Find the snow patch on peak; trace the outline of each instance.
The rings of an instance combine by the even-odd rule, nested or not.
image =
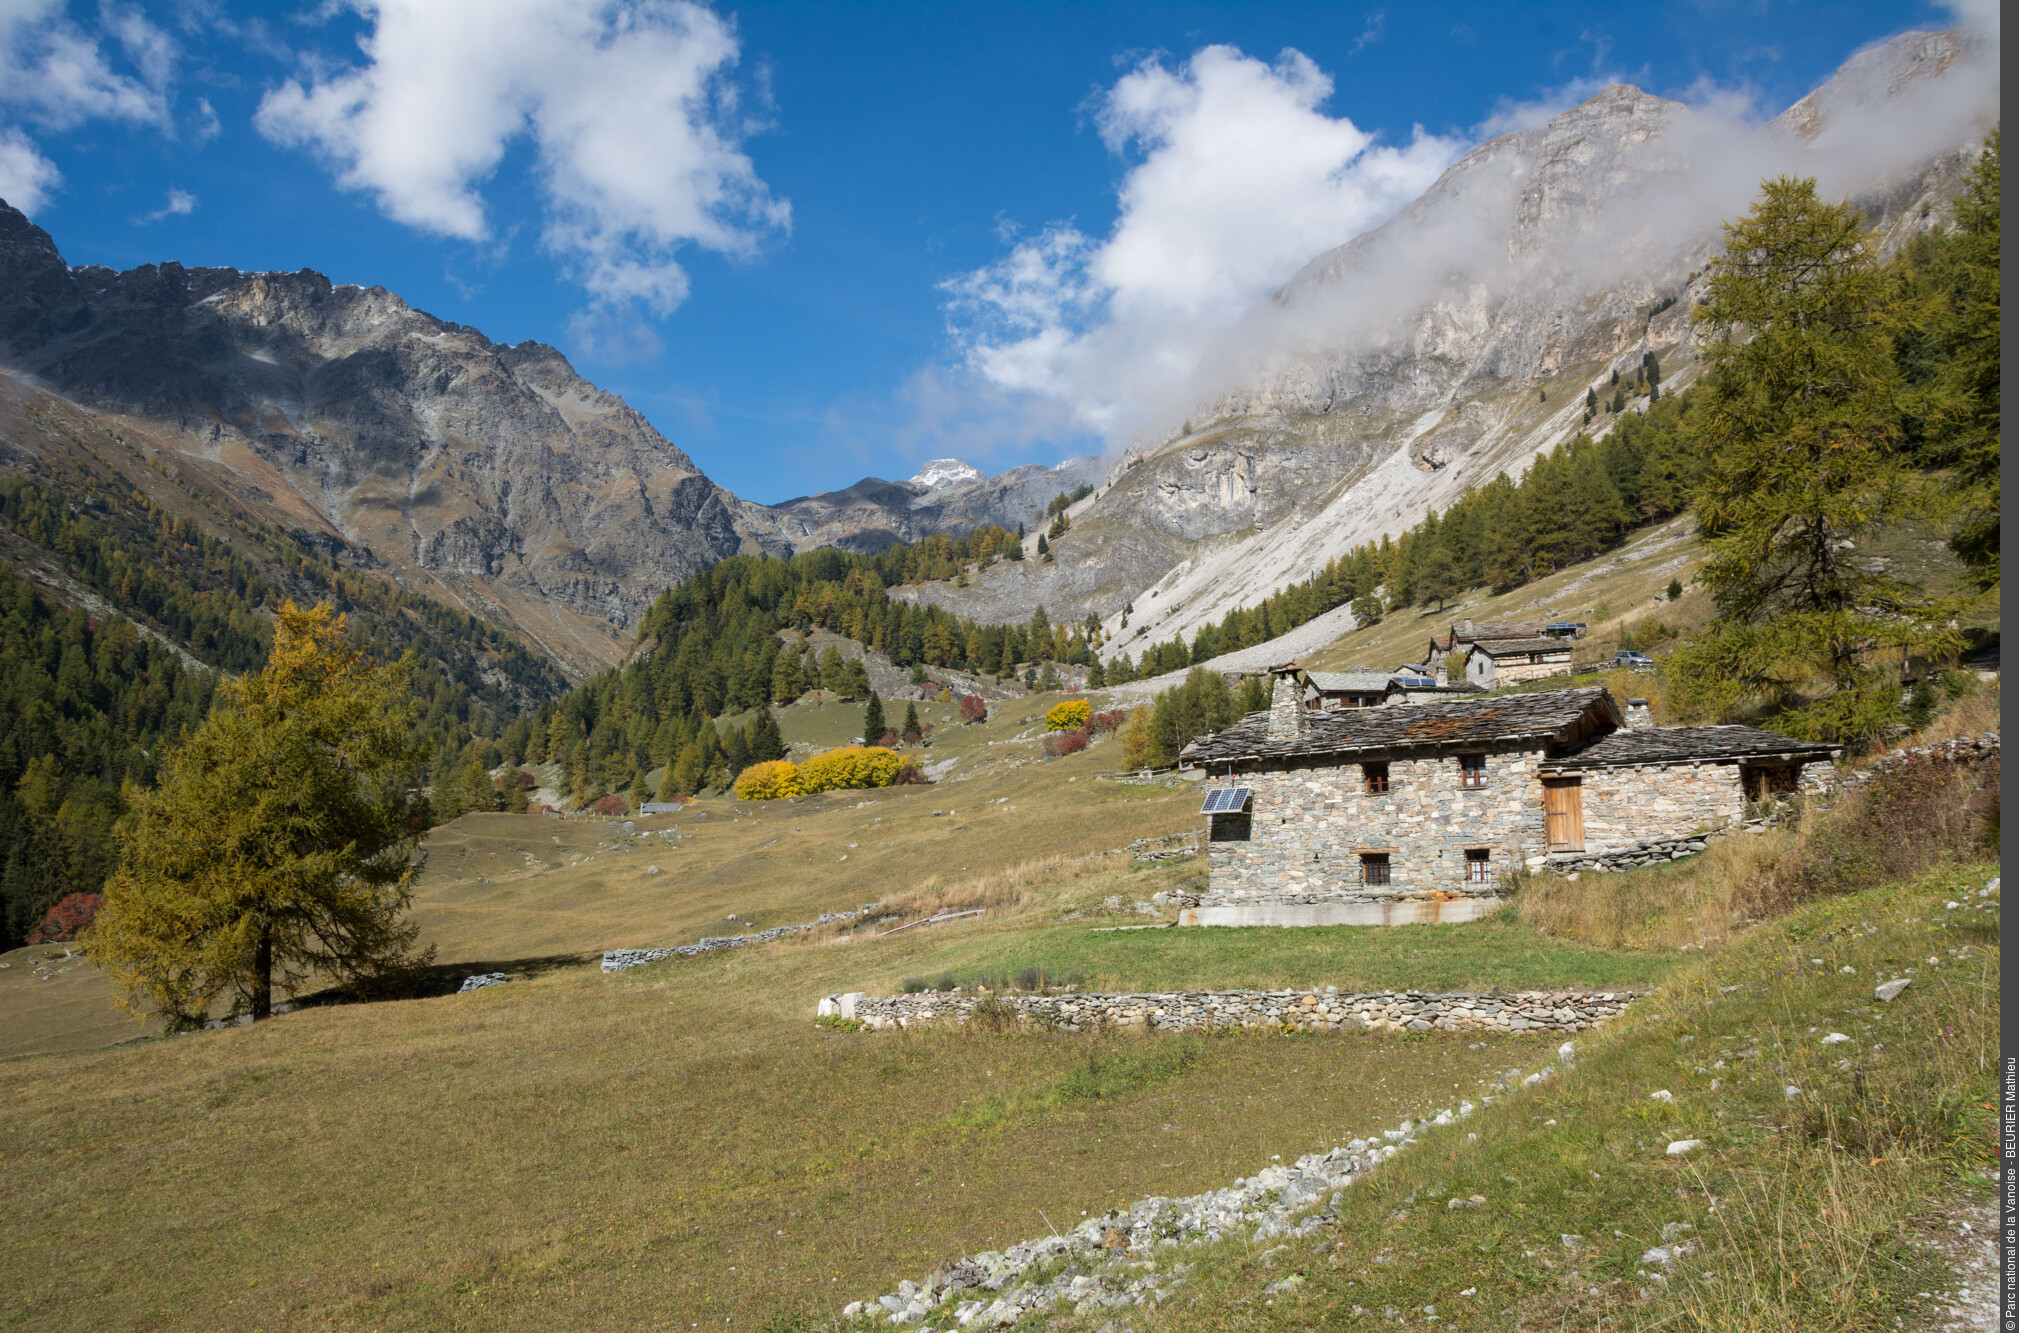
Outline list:
[[[910,480],[910,484],[928,489],[936,489],[950,485],[971,483],[985,479],[981,471],[958,459],[931,460]]]

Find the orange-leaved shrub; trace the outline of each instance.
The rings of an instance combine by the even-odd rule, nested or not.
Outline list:
[[[893,786],[901,765],[900,759],[891,749],[878,746],[845,746],[813,756],[800,767],[800,778],[803,791],[809,794],[824,791]]]
[[[773,760],[750,765],[743,770],[734,783],[734,793],[739,800],[772,800],[800,795],[804,793],[799,767],[788,760]]]
[[[963,723],[977,723],[987,720],[987,709],[985,701],[979,695],[969,694],[962,697],[960,704],[960,715]]]
[[[617,816],[625,814],[629,808],[629,802],[622,795],[612,794],[603,797],[596,801],[594,807],[595,813],[605,816]]]

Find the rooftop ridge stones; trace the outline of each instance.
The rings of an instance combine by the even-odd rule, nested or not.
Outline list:
[[[1805,741],[1738,724],[1699,726],[1647,727],[1618,731],[1599,739],[1575,754],[1542,761],[1540,771],[1547,773],[1594,767],[1617,767],[1697,761],[1715,762],[1749,758],[1778,758],[1807,761],[1826,761],[1840,752],[1841,747],[1822,742]]]

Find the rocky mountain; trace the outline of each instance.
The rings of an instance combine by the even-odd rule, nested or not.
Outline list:
[[[773,507],[778,533],[798,550],[829,545],[871,552],[938,532],[960,533],[992,523],[1014,530],[1018,524],[1033,525],[1059,493],[1101,484],[1109,469],[1109,459],[1083,458],[1052,466],[1022,465],[991,477],[956,459],[933,463],[910,481],[892,482],[869,477],[846,489],[786,501]]]
[[[96,414],[153,460],[200,477],[208,491],[342,559],[375,568],[399,584],[515,628],[531,644],[579,675],[622,658],[634,619],[665,588],[703,565],[741,551],[784,555],[830,543],[871,550],[938,530],[1031,519],[1053,496],[1103,471],[1099,461],[1017,468],[992,479],[958,460],[940,460],[909,482],[876,481],[774,507],[746,503],[715,483],[628,404],[583,379],[557,350],[537,342],[497,345],[476,330],[419,312],[385,289],[333,284],[317,272],[257,273],[165,263],[125,271],[67,265],[48,233],[0,203],[0,381],[25,402],[41,396]],[[30,466],[48,442],[36,431],[4,432],[15,466]]]
[[[1581,428],[1584,392],[1655,350],[1671,390],[1694,378],[1689,312],[1724,219],[1744,212],[1762,177],[1786,170],[1817,175],[1823,190],[1855,197],[1890,248],[1919,227],[1946,225],[1945,205],[1998,112],[1995,55],[1955,33],[1918,33],[1860,53],[1815,92],[1766,126],[1745,126],[1618,84],[1539,125],[1481,143],[1392,220],[1311,261],[1225,339],[1230,350],[1205,376],[1220,385],[1193,409],[1184,430],[1130,447],[1101,494],[1083,504],[1051,564],[996,565],[963,589],[935,583],[921,593],[968,617],[1016,621],[1041,602],[1056,619],[1101,614],[1120,652],[1191,632],[1300,578],[1357,544],[1399,532],[1504,469],[1512,472]],[[1126,633],[1119,613],[1134,603]]]

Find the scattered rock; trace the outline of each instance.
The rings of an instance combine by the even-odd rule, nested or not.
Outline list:
[[[505,974],[501,972],[488,974],[473,975],[466,978],[459,989],[459,993],[465,993],[491,986],[504,984],[511,979]]]
[[[1820,1039],[1820,1044],[1829,1045],[1841,1044],[1853,1040],[1848,1036],[1839,1032],[1831,1032]]]
[[[1900,978],[1878,985],[1874,991],[1874,996],[1877,1001],[1884,1002],[1890,1002],[1898,997],[1911,983],[1911,978]]]
[[[1672,1156],[1682,1156],[1698,1150],[1705,1146],[1704,1141],[1697,1139],[1686,1139],[1672,1142],[1667,1146],[1666,1154]]]

